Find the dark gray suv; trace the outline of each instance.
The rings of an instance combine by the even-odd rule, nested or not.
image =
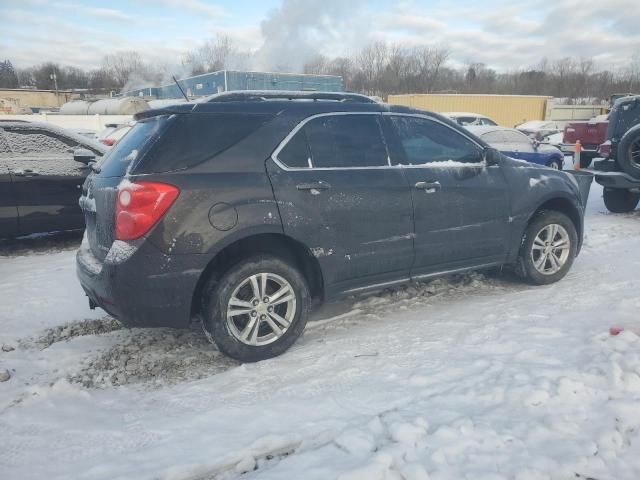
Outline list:
[[[497,266],[510,266],[532,284],[549,284],[565,276],[582,244],[584,202],[575,179],[569,174],[505,157],[450,120],[434,113],[380,104],[358,95],[248,92],[216,95],[207,102],[185,104],[138,114],[137,123],[86,179],[80,204],[85,213],[86,235],[77,257],[77,273],[92,307],[99,306],[127,325],[184,327],[199,318],[222,352],[242,361],[256,361],[282,354],[302,333],[310,307],[318,302],[451,273]]]

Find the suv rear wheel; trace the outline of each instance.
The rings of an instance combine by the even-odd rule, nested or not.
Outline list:
[[[532,284],[541,285],[557,282],[564,277],[571,267],[577,251],[577,234],[575,226],[569,217],[561,212],[553,211],[543,211],[536,215],[526,229],[521,248],[518,269],[518,274]]]
[[[307,320],[310,303],[309,291],[304,277],[298,270],[282,259],[269,255],[261,255],[244,260],[231,268],[213,285],[205,291],[205,325],[219,349],[228,356],[243,362],[254,362],[274,357],[283,353],[296,341],[304,329]]]
[[[618,188],[614,189],[610,188],[605,188],[603,192],[603,198],[606,208],[613,213],[625,213],[630,212],[636,208],[640,200],[640,193],[634,193],[629,190]]]
[[[634,127],[624,134],[618,146],[617,160],[621,168],[627,173],[635,178],[640,178],[640,124],[639,126]]]

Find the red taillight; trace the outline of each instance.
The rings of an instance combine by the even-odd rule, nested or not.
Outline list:
[[[598,154],[603,158],[608,158],[610,157],[611,149],[611,143],[610,141],[606,141],[606,142],[600,145],[598,149]]]
[[[173,204],[180,192],[178,188],[172,185],[156,182],[124,182],[119,186],[116,201],[116,240],[134,240],[144,235],[157,223]]]
[[[111,138],[105,138],[100,140],[101,142],[102,143],[108,146],[112,146],[115,144],[115,140]]]

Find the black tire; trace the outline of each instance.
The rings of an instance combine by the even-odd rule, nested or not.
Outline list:
[[[633,211],[637,206],[640,201],[640,193],[635,193],[625,189],[619,189],[605,188],[603,191],[603,197],[606,208],[613,213],[627,213]]]
[[[580,162],[580,167],[584,169],[588,168],[591,166],[592,162],[595,157],[594,154],[585,154],[584,151],[581,155]]]
[[[635,178],[640,179],[640,125],[637,125],[625,133],[619,143],[616,156],[618,164],[622,170]]]
[[[570,269],[576,255],[577,249],[578,238],[575,225],[567,215],[557,211],[542,211],[535,215],[530,222],[525,231],[522,242],[516,272],[520,277],[529,283],[535,285],[544,285],[554,283],[562,279]],[[543,229],[550,225],[560,225],[565,231],[568,236],[568,254],[561,268],[556,272],[552,274],[545,274],[540,272],[534,264],[532,249],[534,248],[534,242]]]
[[[555,158],[548,162],[546,166],[557,170],[562,170],[563,166],[563,162],[559,159]]]
[[[311,303],[309,291],[305,278],[296,267],[278,257],[270,255],[258,255],[240,262],[233,266],[214,282],[210,282],[203,293],[204,319],[204,324],[219,349],[231,358],[244,362],[255,362],[271,358],[280,355],[293,345],[305,328]],[[280,337],[271,343],[264,345],[251,345],[244,343],[232,332],[233,328],[227,321],[227,310],[233,293],[242,283],[253,275],[263,274],[268,273],[282,278],[290,285],[295,295],[295,312],[289,326]],[[264,322],[258,322],[258,331],[264,327]],[[248,314],[246,318],[247,323],[251,320]]]

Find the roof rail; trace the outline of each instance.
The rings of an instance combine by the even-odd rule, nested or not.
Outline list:
[[[280,100],[300,100],[323,101],[331,101],[361,103],[377,103],[367,96],[358,94],[338,92],[319,92],[297,91],[270,91],[248,90],[246,91],[230,91],[210,96],[203,102],[229,102]]]

